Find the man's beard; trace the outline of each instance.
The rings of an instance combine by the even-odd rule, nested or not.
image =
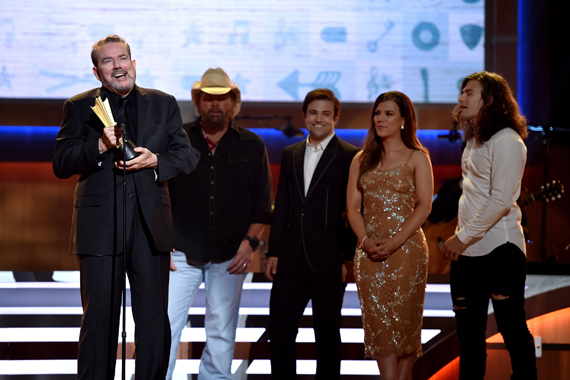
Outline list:
[[[124,94],[129,92],[134,86],[136,79],[136,75],[133,77],[131,76],[127,73],[125,73],[129,80],[128,84],[127,84],[123,86],[118,85],[117,83],[113,81],[109,82],[106,82],[106,86],[113,88],[117,94]]]
[[[228,113],[223,112],[215,116],[210,115],[210,111],[214,110],[222,112],[219,108],[215,108],[209,110],[203,117],[204,122],[209,129],[217,131],[223,129],[228,123],[230,118]]]

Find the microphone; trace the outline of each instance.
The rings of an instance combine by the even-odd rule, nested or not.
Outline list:
[[[126,116],[123,114],[117,116],[117,124],[123,136],[123,143],[117,147],[116,154],[116,159],[122,161],[128,161],[134,158],[139,156],[141,153],[134,150],[137,146],[132,141],[128,140],[128,137],[126,133]]]
[[[126,116],[124,114],[120,114],[117,118],[117,122],[116,122],[123,135],[124,139],[125,140],[126,140],[125,135],[126,120]]]

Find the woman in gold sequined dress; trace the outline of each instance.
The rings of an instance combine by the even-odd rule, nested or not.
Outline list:
[[[365,334],[365,355],[376,359],[383,380],[409,380],[415,360],[421,353],[421,330],[427,271],[428,254],[426,241],[421,226],[430,212],[433,193],[433,177],[429,155],[416,136],[417,123],[413,104],[404,93],[393,91],[380,95],[375,102],[372,115],[372,123],[366,139],[364,150],[356,155],[351,165],[347,193],[348,219],[360,242],[355,257],[355,275],[362,312],[362,317]]]

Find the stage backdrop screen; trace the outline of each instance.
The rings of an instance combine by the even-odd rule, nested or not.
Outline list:
[[[414,102],[433,103],[455,102],[458,94],[458,84],[465,75],[484,69],[484,0],[174,0],[114,0],[110,1],[72,0],[2,0],[0,4],[0,98],[66,98],[100,85],[93,75],[90,50],[95,41],[109,34],[118,34],[128,41],[137,64],[137,84],[171,93],[181,100],[189,100],[191,86],[210,67],[222,67],[239,86],[245,101],[284,102],[302,100],[308,91],[321,87],[331,88],[342,102],[371,102],[381,93],[390,90],[404,91]]]

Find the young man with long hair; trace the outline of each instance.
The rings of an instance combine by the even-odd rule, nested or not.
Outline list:
[[[472,74],[463,80],[458,104],[453,114],[464,129],[466,145],[462,158],[463,192],[459,202],[458,225],[455,235],[446,241],[443,248],[443,254],[452,260],[450,283],[460,345],[460,380],[471,379],[483,379],[485,375],[486,355],[485,335],[489,298],[492,302],[498,329],[502,334],[511,358],[513,373],[511,379],[536,379],[536,363],[533,338],[527,327],[524,308],[525,266],[526,261],[524,236],[521,224],[521,211],[516,202],[520,194],[522,178],[526,161],[527,150],[523,140],[527,135],[526,120],[519,112],[518,106],[507,83],[500,75],[484,71]]]

